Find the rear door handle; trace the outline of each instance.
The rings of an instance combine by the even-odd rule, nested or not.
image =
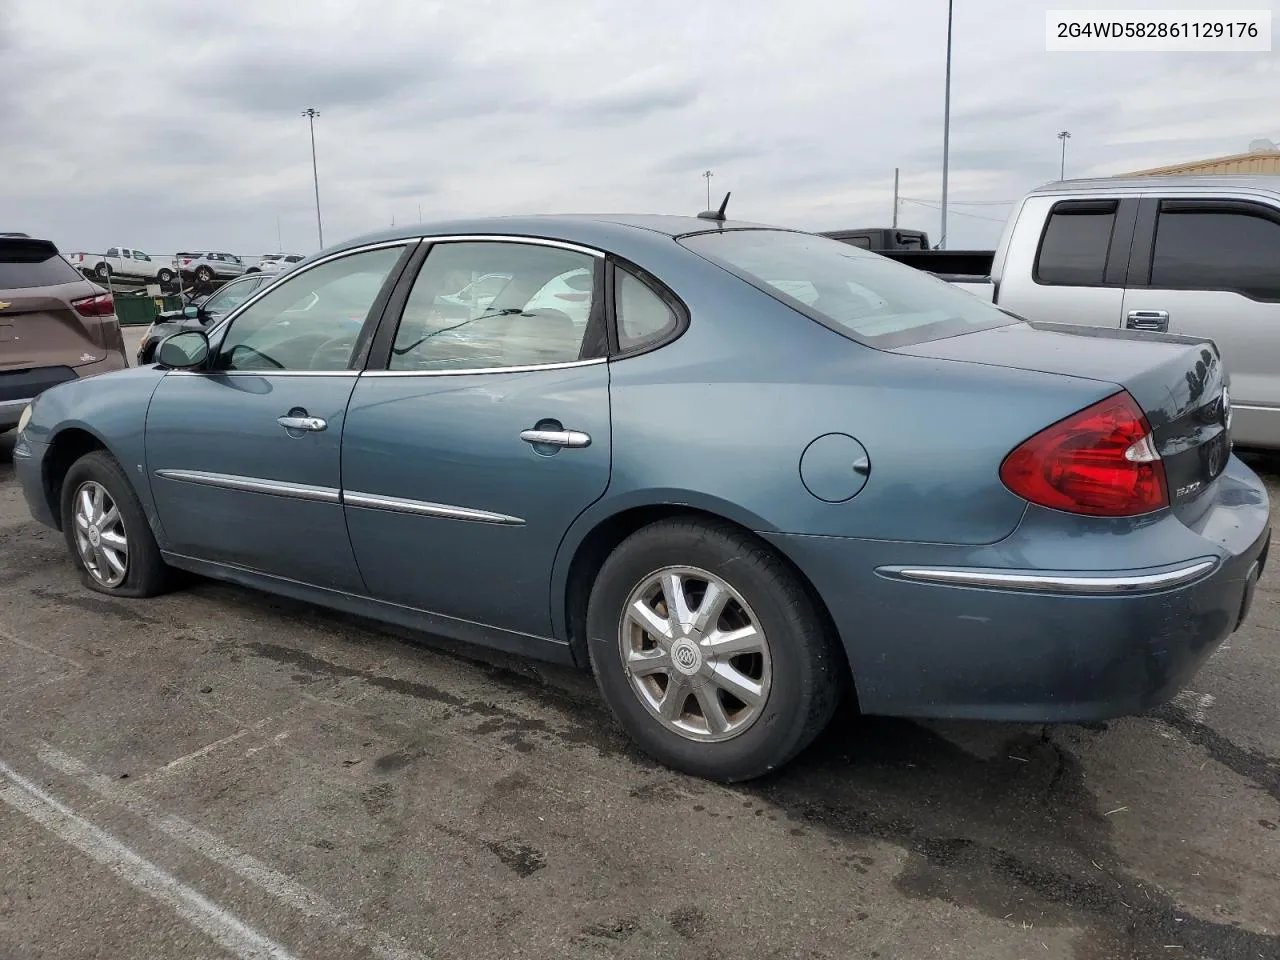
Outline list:
[[[1127,313],[1126,327],[1130,329],[1160,332],[1167,332],[1169,324],[1169,312],[1164,310],[1132,310]]]
[[[277,418],[277,422],[287,430],[308,431],[316,432],[323,431],[327,428],[327,423],[323,418],[308,416],[296,416],[288,415]]]
[[[550,430],[528,429],[521,432],[520,438],[526,442],[537,445],[551,445],[563,447],[578,448],[589,446],[591,442],[590,436],[584,432],[573,430]]]

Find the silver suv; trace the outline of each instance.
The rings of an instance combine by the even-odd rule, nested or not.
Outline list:
[[[247,265],[238,257],[229,253],[211,251],[182,252],[176,255],[177,264],[184,280],[192,278],[203,285],[217,279],[224,280],[242,276],[247,272]]]

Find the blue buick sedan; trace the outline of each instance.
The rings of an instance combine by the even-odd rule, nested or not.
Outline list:
[[[1231,450],[1229,382],[1214,344],[1192,338],[1025,322],[923,273],[829,238],[707,217],[535,217],[456,222],[382,232],[317,253],[210,327],[168,337],[151,365],[49,389],[24,412],[15,467],[33,517],[61,531],[87,588],[140,598],[163,591],[179,569],[529,656],[590,667],[616,720],[649,754],[682,771],[727,781],[756,777],[787,762],[823,728],[846,689],[865,713],[1043,722],[1088,720],[1133,713],[1171,697],[1245,617],[1269,544],[1267,492]]]

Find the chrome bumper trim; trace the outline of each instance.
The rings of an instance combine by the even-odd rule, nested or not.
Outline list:
[[[1218,559],[1202,558],[1172,569],[1150,574],[1097,574],[1047,573],[964,568],[882,567],[876,573],[894,578],[955,586],[1068,594],[1111,595],[1162,590],[1191,582],[1218,566]]]

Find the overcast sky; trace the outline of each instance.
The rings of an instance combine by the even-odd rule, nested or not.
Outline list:
[[[901,225],[939,232],[946,0],[285,0],[193,2],[160,0],[1,0],[0,8],[0,227],[48,236],[69,252],[129,244],[159,253],[206,247],[253,255],[277,249],[277,222],[286,249],[307,253],[317,248],[306,107],[315,106],[321,208],[328,243],[410,219],[516,212],[696,212],[705,206],[704,169],[711,168],[714,199],[732,189],[731,214],[815,230],[889,223],[894,166],[902,170]],[[1046,53],[1045,9],[1204,8],[1215,1],[955,0],[950,194],[953,201],[1008,201],[1059,174],[1059,130],[1068,129],[1067,176],[1100,175],[1244,151],[1253,138],[1280,139],[1280,54]],[[949,247],[992,247],[1008,206],[953,206]],[[1235,0],[1229,6],[1277,10],[1280,0]]]

